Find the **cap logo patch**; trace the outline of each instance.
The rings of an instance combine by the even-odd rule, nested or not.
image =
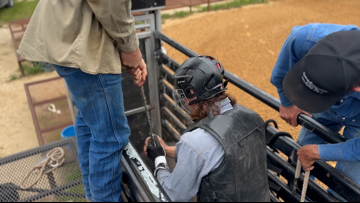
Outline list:
[[[325,90],[320,88],[313,84],[314,83],[307,78],[309,77],[307,77],[305,72],[303,72],[303,74],[302,79],[305,85],[311,90],[319,94],[325,94],[329,93],[329,92]]]

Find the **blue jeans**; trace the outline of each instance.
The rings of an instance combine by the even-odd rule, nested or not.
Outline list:
[[[130,131],[125,114],[121,80],[121,74],[103,74],[93,75],[82,72],[80,69],[71,68],[54,65],[57,72],[60,76],[64,78],[73,98],[74,104],[78,110],[75,123],[75,128],[78,150],[78,154],[83,181],[85,188],[86,198],[95,202],[114,202],[123,201],[121,194],[122,190],[121,186],[122,176],[121,162],[120,161],[123,148],[127,145],[130,134]]]
[[[327,127],[334,132],[339,132],[344,126],[343,136],[349,139],[357,137],[360,137],[360,114],[353,118],[347,118],[345,119],[330,109],[322,113],[312,114],[314,120],[318,121],[318,122]],[[342,162],[338,161],[335,168],[354,181],[360,185],[360,162]],[[308,144],[325,144],[329,143],[323,139],[305,128],[302,128],[297,139],[297,143],[302,146]],[[334,194],[334,196],[339,197],[338,195],[334,193],[330,188],[329,190],[330,193]]]

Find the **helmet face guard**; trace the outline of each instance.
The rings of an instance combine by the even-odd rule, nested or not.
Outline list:
[[[173,94],[174,102],[175,100],[176,105],[181,107],[182,109],[186,111],[186,113],[190,114],[190,109],[188,109],[188,106],[190,106],[189,101],[186,96],[183,90],[181,89],[176,89],[176,90]]]

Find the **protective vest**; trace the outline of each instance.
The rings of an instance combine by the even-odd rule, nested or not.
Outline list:
[[[203,202],[265,202],[270,201],[270,196],[268,180],[266,153],[266,143],[264,122],[260,116],[253,111],[241,105],[235,105],[233,110],[228,111],[223,114],[205,118],[191,125],[186,131],[191,131],[197,128],[201,128],[205,130],[215,137],[222,146],[225,152],[225,156],[223,161],[219,167],[214,171],[205,176],[202,180],[198,194],[198,201]]]

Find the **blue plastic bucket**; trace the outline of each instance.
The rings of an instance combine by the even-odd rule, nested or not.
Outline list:
[[[67,127],[62,130],[61,135],[62,138],[65,139],[75,136],[75,130],[73,125],[71,125]]]

